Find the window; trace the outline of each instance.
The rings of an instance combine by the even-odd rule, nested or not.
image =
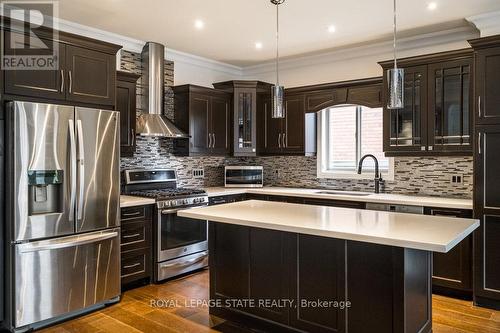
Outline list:
[[[320,135],[318,155],[318,177],[325,178],[344,178],[373,179],[375,163],[371,158],[364,159],[362,176],[357,174],[357,168],[360,158],[366,154],[371,154],[377,157],[383,178],[388,179],[393,179],[393,160],[385,157],[383,151],[383,131],[382,108],[372,108],[355,105],[343,105],[326,109],[320,112]]]

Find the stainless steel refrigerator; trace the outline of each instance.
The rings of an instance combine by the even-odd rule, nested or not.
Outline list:
[[[120,257],[119,198],[120,191],[119,166],[119,112],[78,107],[24,102],[9,102],[7,106],[7,148],[10,152],[7,162],[7,238],[10,242],[7,253],[7,310],[8,329],[23,330],[39,326],[118,300],[120,293]]]

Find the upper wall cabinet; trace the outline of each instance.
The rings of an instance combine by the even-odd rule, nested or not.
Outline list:
[[[475,99],[476,115],[475,120],[476,124],[500,124],[500,36],[493,36],[469,41],[473,47],[475,52]]]
[[[261,147],[258,140],[258,123],[262,123],[262,119],[264,112],[263,108],[269,99],[271,88],[271,84],[258,81],[228,81],[212,84],[217,89],[222,90],[232,94],[233,101],[232,106],[233,113],[232,116],[233,121],[232,128],[233,137],[232,140],[232,151],[234,156],[257,156]]]
[[[121,156],[132,156],[135,151],[136,143],[136,83],[140,76],[136,74],[119,71],[117,74],[116,97],[116,110],[120,112],[120,150]]]
[[[107,108],[112,108],[115,104],[116,72],[116,54],[121,46],[95,40],[59,31],[57,44],[59,65],[58,70],[3,70],[4,80],[4,91],[6,98],[13,99],[20,96],[48,103],[52,102],[70,104],[77,104]],[[19,45],[11,51],[15,54],[26,47],[24,35],[17,32],[2,31],[5,45]],[[46,36],[42,34],[40,38],[48,42],[52,40],[52,36],[48,31]]]
[[[404,108],[392,110],[384,109],[384,148],[386,156],[423,155],[472,155],[472,115],[473,61],[471,49],[460,50],[398,60],[398,65],[405,69],[404,98]],[[392,60],[380,63],[384,70],[384,87],[387,87],[387,70],[393,66]],[[386,103],[384,88],[384,108]]]
[[[230,113],[231,107],[231,95],[222,91],[218,91],[214,89],[191,85],[175,86],[174,89],[175,100],[174,107],[174,116],[176,125],[190,135],[190,139],[178,139],[174,141],[174,151],[176,155],[188,155],[192,156],[207,155],[215,155],[222,156],[230,154],[231,141],[230,132],[231,117]]]

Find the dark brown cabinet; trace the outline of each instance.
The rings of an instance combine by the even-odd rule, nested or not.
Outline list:
[[[472,58],[462,59],[464,60],[449,61],[436,63],[428,66],[429,87],[428,96],[429,100],[428,137],[428,150],[441,151],[455,151],[468,152],[472,153],[472,140],[471,136],[472,122],[472,84],[473,80],[472,73]]]
[[[459,244],[447,253],[433,253],[433,269],[432,280],[434,293],[441,293],[446,295],[457,296],[470,299],[472,295],[472,235],[470,235]],[[442,216],[464,218],[472,218],[472,210],[466,210],[443,208],[436,208],[426,207],[423,213],[427,215]]]
[[[481,222],[481,226],[474,234],[474,299],[477,304],[491,307],[500,308],[500,250],[499,246],[500,242],[500,177],[498,173],[498,167],[500,163],[500,124],[498,125],[486,125],[476,126],[476,132],[478,136],[478,146],[475,152],[474,165],[475,186],[474,197],[474,214]]]
[[[227,93],[213,89],[189,85],[174,87],[175,101],[174,109],[176,124],[183,130],[189,133],[190,138],[183,140],[176,140],[174,143],[174,149],[177,155],[227,155],[231,152],[230,131],[231,115],[230,113],[231,95]]]
[[[66,88],[63,69],[55,70],[7,70],[3,71],[4,75],[4,89],[6,94],[45,98],[53,100],[65,100],[66,96]],[[16,50],[22,49],[24,55],[29,46],[25,44],[25,40],[23,34],[13,32],[9,33],[2,31],[5,37],[4,41],[7,45],[13,43],[18,47],[11,50],[14,52],[8,55],[17,55]],[[58,51],[59,67],[64,69],[65,57],[65,49],[64,44],[59,44]],[[42,42],[50,43],[51,41],[41,37]],[[37,49],[34,53],[39,54],[40,50]]]
[[[490,37],[475,41],[470,41],[475,49],[475,69],[476,73],[475,78],[475,92],[476,124],[500,124],[500,46],[494,44],[498,42],[498,36],[494,37]],[[488,47],[488,43],[493,43],[493,47]]]
[[[285,117],[280,119],[272,118],[272,111],[270,106],[265,108],[264,112],[265,116],[265,134],[264,145],[262,153],[266,155],[270,155],[281,154],[285,155],[290,154],[304,154],[304,147],[305,139],[304,135],[305,127],[305,98],[304,94],[290,95],[285,94],[284,105]]]
[[[479,305],[500,309],[500,176],[497,169],[500,163],[500,35],[468,41],[474,49],[474,80],[475,84],[474,103],[474,134],[476,142],[474,149],[474,217],[480,219],[481,226],[474,233],[474,302]]]
[[[4,88],[5,94],[12,98],[16,96],[23,96],[46,102],[62,102],[81,105],[93,105],[107,108],[111,108],[115,105],[116,71],[116,52],[122,47],[116,45],[58,31],[59,39],[57,43],[59,68],[55,70],[22,70],[4,71]],[[24,43],[24,35],[2,31],[5,37],[3,43]],[[51,41],[51,34],[40,37],[44,40]]]
[[[66,60],[67,82],[66,99],[69,101],[102,105],[114,105],[115,101],[116,67],[116,55],[108,54],[76,46],[68,45],[66,48]]]
[[[405,69],[404,96],[404,108],[389,110],[384,106],[384,151],[387,156],[419,155],[423,156],[436,155],[472,155],[472,85],[473,66],[472,51],[468,49],[402,59],[397,63]],[[387,71],[392,65],[391,61],[380,63],[384,69],[384,87],[387,87]]]
[[[123,290],[141,283],[149,283],[152,273],[152,257],[151,253],[152,233],[152,206],[137,206],[135,207],[121,208],[121,232],[120,236],[121,240],[120,244],[121,256],[121,281]]]
[[[320,308],[305,306],[303,302],[312,302],[318,300],[341,300],[345,298],[346,292],[345,276],[346,272],[345,261],[345,241],[341,240],[307,235],[296,234],[291,245],[291,266],[293,270],[290,274],[291,279],[290,298],[295,302],[296,308],[290,311],[290,326],[297,328],[306,332],[331,333],[345,332],[345,312],[331,307]]]
[[[116,96],[116,105],[115,109],[120,112],[120,152],[121,156],[132,156],[135,151],[136,143],[136,83],[140,75],[119,71],[117,73]]]

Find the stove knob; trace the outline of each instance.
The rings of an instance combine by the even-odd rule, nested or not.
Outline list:
[[[185,205],[189,204],[189,200],[188,199],[184,199],[183,202],[184,206]]]

